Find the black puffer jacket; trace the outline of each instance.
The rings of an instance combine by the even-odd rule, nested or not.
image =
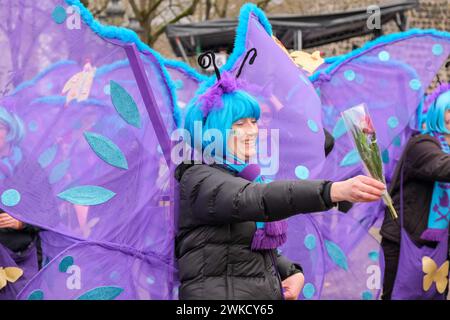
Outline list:
[[[328,210],[333,206],[330,196],[331,181],[277,181],[266,184],[256,184],[236,176],[234,173],[218,165],[181,165],[177,168],[176,177],[180,184],[180,202],[176,250],[181,284],[179,292],[180,299],[283,299],[281,281],[297,272],[301,272],[301,268],[278,254],[276,250],[252,251],[251,244],[256,228],[255,221],[274,221],[283,219],[298,213],[304,213]]]

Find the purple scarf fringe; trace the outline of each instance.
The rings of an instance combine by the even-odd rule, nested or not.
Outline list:
[[[287,231],[288,225],[286,220],[277,221],[264,223],[264,228],[257,228],[252,240],[251,248],[253,251],[275,249],[285,243],[287,239]],[[256,164],[247,164],[237,175],[249,181],[255,181],[260,175],[261,171],[260,167]],[[264,181],[262,176],[260,180]]]
[[[257,229],[253,237],[251,248],[253,251],[260,250],[264,250],[275,249],[285,243],[287,239],[287,222],[285,219],[280,221],[270,222],[265,223],[263,228]]]
[[[447,237],[447,229],[437,229],[427,228],[422,234],[420,238],[424,240],[439,242],[443,240]]]

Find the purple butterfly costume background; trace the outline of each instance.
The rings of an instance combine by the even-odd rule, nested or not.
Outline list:
[[[40,4],[27,0],[12,1],[0,0],[1,47],[5,49],[6,58],[0,68],[0,105],[21,118],[26,128],[25,138],[19,146],[27,156],[24,165],[25,178],[15,174],[10,179],[0,180],[0,193],[12,189],[20,193],[20,202],[4,209],[17,218],[48,230],[41,233],[45,266],[24,288],[18,299],[177,299],[176,265],[173,252],[176,217],[176,185],[173,177],[174,163],[168,162],[167,144],[169,133],[182,124],[183,112],[199,86],[200,92],[212,84],[213,80],[163,58],[137,40],[137,36],[118,28],[102,28],[85,10],[81,10],[81,29],[71,29],[67,26],[71,17],[61,13],[70,5],[81,8],[79,1],[50,0]],[[382,44],[353,55],[329,60],[310,80],[272,40],[270,25],[262,12],[251,4],[242,8],[234,52],[223,69],[235,72],[245,50],[256,47],[258,56],[253,66],[243,69],[242,78],[253,85],[250,90],[262,107],[261,128],[279,129],[279,166],[276,174],[272,174],[266,161],[268,176],[278,179],[343,179],[363,172],[339,118],[339,112],[360,102],[367,103],[374,120],[386,164],[388,180],[410,131],[410,127],[424,92],[450,50],[450,36],[430,34]],[[357,205],[347,214],[332,212],[296,216],[289,219],[288,242],[279,250],[304,267],[306,283],[300,299],[373,299],[379,296],[381,287],[367,285],[368,272],[378,272],[382,279],[383,257],[379,244],[368,231],[382,216],[383,206],[378,203]],[[324,153],[324,127],[333,133],[337,144],[327,159]],[[145,80],[150,84],[154,100],[145,95]],[[70,79],[74,80],[68,92],[61,93]],[[276,131],[269,131],[269,141],[276,141]],[[39,174],[30,169],[37,165],[41,168]],[[89,134],[95,134],[96,140],[88,140]],[[392,97],[386,99],[387,87]],[[102,187],[94,190],[85,186]],[[70,93],[76,98],[68,101]]]

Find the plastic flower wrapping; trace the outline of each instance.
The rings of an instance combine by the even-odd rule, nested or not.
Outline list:
[[[360,104],[341,113],[348,131],[348,133],[351,137],[353,142],[364,165],[365,170],[370,176],[379,181],[386,184],[384,169],[379,146],[378,145],[376,132],[372,120],[365,104]],[[397,220],[398,216],[389,193],[385,191],[382,198],[393,218]]]

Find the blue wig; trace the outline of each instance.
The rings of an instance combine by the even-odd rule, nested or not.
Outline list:
[[[220,131],[224,139],[223,142],[223,151],[226,151],[227,142],[229,130],[232,128],[232,124],[242,118],[254,118],[258,120],[260,116],[260,107],[256,99],[247,93],[241,90],[237,90],[230,93],[226,93],[221,96],[222,106],[220,107],[214,108],[210,111],[205,120],[198,100],[192,105],[189,108],[186,115],[184,128],[191,134],[191,146],[195,147],[194,141],[202,140],[202,148],[209,144],[213,139],[204,134],[209,130],[214,129]],[[194,135],[195,131],[195,122],[202,124],[202,129],[204,137],[199,137]]]
[[[450,89],[437,97],[435,101],[431,104],[427,113],[426,129],[426,133],[435,132],[443,134],[450,134],[450,130],[447,129],[445,122],[445,114],[450,108]]]
[[[24,137],[25,133],[24,125],[22,121],[16,114],[10,113],[4,108],[0,106],[0,123],[4,125],[8,128],[8,133],[6,138],[7,142],[9,142],[15,145],[19,144]]]

